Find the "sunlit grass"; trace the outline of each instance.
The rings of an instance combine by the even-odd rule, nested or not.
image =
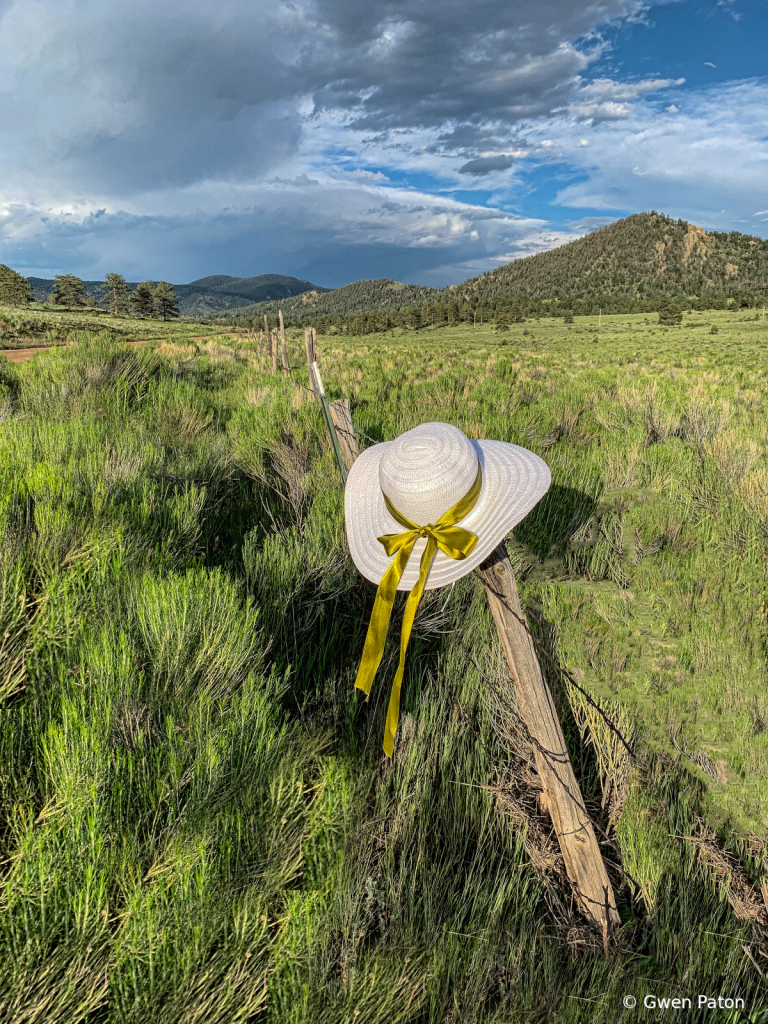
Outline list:
[[[251,342],[165,340],[134,349],[93,334],[17,367],[0,364],[0,1018],[12,1021],[277,1021],[282,1022],[617,1021],[623,995],[653,983],[671,995],[737,990],[759,1008],[766,984],[743,953],[754,926],[736,918],[687,837],[704,815],[758,879],[763,855],[747,833],[766,838],[768,738],[764,643],[768,472],[764,389],[768,324],[743,314],[687,314],[682,328],[664,330],[645,316],[531,321],[503,332],[466,327],[358,338],[318,337],[320,363],[329,397],[349,397],[364,446],[433,418],[532,448],[552,466],[554,486],[508,542],[526,603],[539,620],[538,635],[636,747],[635,763],[579,690],[548,670],[585,797],[610,838],[605,855],[631,877],[611,867],[624,924],[607,959],[600,940],[562,920],[570,899],[555,875],[541,876],[531,854],[544,823],[513,784],[526,773],[525,743],[502,738],[494,687],[510,686],[482,589],[474,575],[425,599],[411,640],[398,745],[390,763],[379,748],[397,641],[391,638],[369,703],[352,686],[373,596],[347,556],[339,481],[320,412],[308,396],[302,337],[289,335],[292,376],[276,375]],[[514,706],[502,726],[515,736]]]

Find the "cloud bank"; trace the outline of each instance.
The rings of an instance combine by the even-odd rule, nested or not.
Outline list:
[[[602,210],[695,209],[708,217],[726,206],[736,222],[765,204],[765,83],[759,79],[697,94],[678,76],[625,77],[592,72],[609,49],[605,30],[647,14],[640,0],[465,2],[454,0],[290,0],[284,3],[121,0],[0,0],[0,260],[36,273],[71,270],[94,277],[114,268],[133,276],[161,276],[179,281],[212,272],[248,274],[279,270],[330,285],[367,275],[446,283],[494,265],[499,259],[548,247],[579,232],[573,217],[555,224],[558,205],[599,217]],[[537,173],[555,183],[546,217],[536,191]]]

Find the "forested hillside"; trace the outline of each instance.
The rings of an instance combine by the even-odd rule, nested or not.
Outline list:
[[[279,307],[287,318],[298,319],[309,317],[348,316],[376,310],[396,311],[408,306],[419,305],[429,300],[438,300],[442,294],[440,290],[418,285],[407,285],[385,278],[372,280],[360,280],[334,290],[314,289],[303,293],[286,302],[261,303],[238,310],[238,317],[255,317],[276,314]]]
[[[460,285],[459,290],[466,298],[475,293],[487,298],[523,295],[541,299],[580,300],[617,296],[641,298],[680,296],[725,295],[746,291],[765,292],[768,288],[768,240],[739,233],[706,232],[703,228],[653,212],[632,215],[555,249],[515,261]]]
[[[513,322],[525,316],[638,312],[655,312],[672,300],[684,308],[761,307],[768,296],[768,240],[735,232],[706,232],[703,228],[653,212],[633,215],[552,250],[511,262],[495,270],[441,290],[398,284],[389,280],[360,281],[321,295],[313,290],[287,302],[252,305],[236,311],[238,321],[256,325],[264,314],[275,315],[279,306],[289,322],[313,324],[322,329],[364,334],[397,326],[416,327],[427,324],[466,322],[481,323],[501,316]]]

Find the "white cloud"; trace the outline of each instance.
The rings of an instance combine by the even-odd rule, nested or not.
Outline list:
[[[758,196],[768,198],[768,83],[758,79],[688,92],[685,109],[672,119],[659,116],[652,105],[638,104],[629,121],[603,124],[590,135],[591,146],[587,152],[576,144],[576,126],[563,121],[558,127],[560,144],[572,154],[572,162],[586,179],[562,188],[557,200],[562,206],[616,210],[658,209],[710,225],[717,224],[723,198],[727,198],[732,224],[750,213]]]
[[[620,82],[606,78],[599,78],[591,82],[581,85],[574,91],[572,99],[566,109],[572,116],[582,120],[602,121],[629,119],[634,108],[634,101],[648,94],[661,91],[684,84],[685,78],[671,79],[654,78],[633,82]]]

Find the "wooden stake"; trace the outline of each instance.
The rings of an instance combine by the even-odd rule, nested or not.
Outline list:
[[[270,358],[272,355],[271,336],[268,319],[268,317],[265,313],[264,318],[264,331],[266,339],[267,354]]]
[[[276,328],[272,328],[271,335],[272,370],[275,375],[278,371],[278,333]]]
[[[480,567],[489,603],[515,685],[520,711],[536,751],[536,763],[545,801],[558,837],[566,868],[582,912],[601,928],[604,940],[620,920],[613,891],[572,765],[550,690],[543,676],[531,638],[526,628],[513,571],[503,541]]]
[[[281,351],[282,367],[285,372],[290,373],[290,368],[288,358],[284,323],[282,311],[279,309],[279,327],[281,343]]]
[[[310,374],[314,376],[316,388],[316,392],[321,402],[334,452],[343,484],[346,485],[346,469],[339,442],[330,410],[324,390],[317,363],[313,361]]]
[[[351,413],[350,400],[345,398],[329,403],[329,410],[336,433],[345,467],[348,473],[360,452],[355,433]]]
[[[258,356],[262,356],[263,352],[264,340],[264,335],[263,331],[259,331],[258,348]]]

